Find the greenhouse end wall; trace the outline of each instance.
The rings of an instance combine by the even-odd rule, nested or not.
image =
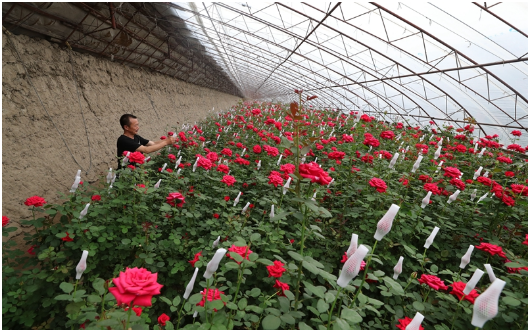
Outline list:
[[[35,39],[22,35],[10,35],[11,39],[25,64],[29,74],[29,81],[23,66],[6,38],[2,39],[3,64],[2,97],[3,104],[2,115],[2,159],[3,189],[2,215],[9,217],[14,226],[19,227],[18,233],[22,232],[18,221],[32,216],[30,210],[23,204],[26,198],[36,195],[44,197],[48,202],[57,202],[59,198],[58,192],[68,193],[78,169],[82,169],[82,180],[84,184],[93,183],[111,167],[116,168],[116,140],[123,132],[119,122],[120,115],[129,112],[139,117],[140,124],[139,135],[153,141],[185,123],[192,124],[207,117],[211,110],[227,109],[239,101],[237,97],[177,80],[170,77],[133,68],[90,55],[71,52],[75,79],[72,73],[69,52],[64,48],[41,39]],[[73,156],[69,151],[58,131],[62,134]],[[38,92],[38,97],[31,85],[30,81]],[[90,141],[89,151],[86,130]],[[87,124],[85,128],[81,111]],[[81,167],[76,164],[73,157],[78,161]],[[84,173],[90,168],[89,174]]]

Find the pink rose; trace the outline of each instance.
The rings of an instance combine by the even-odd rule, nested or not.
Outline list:
[[[133,301],[133,305],[147,307],[152,305],[151,300],[153,295],[159,295],[163,285],[157,283],[157,273],[152,273],[144,268],[129,268],[127,266],[125,272],[120,272],[120,277],[112,279],[116,287],[109,287],[109,292],[113,294],[117,301],[117,305],[125,304],[129,304]]]

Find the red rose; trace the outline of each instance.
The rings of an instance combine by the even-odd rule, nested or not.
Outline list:
[[[196,267],[194,266],[197,261],[199,261],[199,257],[202,256],[202,251],[201,251],[197,253],[196,253],[193,260],[187,261],[193,266],[191,267]]]
[[[260,154],[262,151],[262,149],[260,145],[255,145],[253,148],[253,152],[257,154]]]
[[[454,185],[456,187],[460,190],[463,191],[465,188],[466,187],[464,182],[458,179],[454,178],[455,179],[450,180],[450,184]]]
[[[170,319],[170,317],[168,316],[165,313],[161,314],[158,318],[158,322],[161,326],[165,326],[167,321],[171,320]]]
[[[227,186],[232,186],[236,181],[235,177],[234,177],[230,175],[225,175],[221,181],[223,183],[227,184]]]
[[[322,169],[320,167],[316,162],[312,162],[307,164],[300,164],[299,168],[299,172],[302,177],[311,179],[311,182],[315,182],[321,185],[325,185],[329,184],[332,178]]]
[[[221,155],[222,154],[226,156],[231,157],[233,153],[230,149],[226,148],[225,148],[221,151]]]
[[[295,241],[294,239],[290,239],[292,240],[289,240],[292,245]],[[527,237],[528,239],[528,234]],[[524,245],[524,242],[523,243]],[[526,242],[526,244],[527,244],[527,243]]]
[[[126,166],[132,170],[135,170],[136,167],[132,165],[128,165]]]
[[[528,234],[526,234],[526,237],[525,242],[524,240],[521,244],[529,246],[528,245]]]
[[[44,198],[37,196],[34,196],[27,198],[25,202],[23,203],[27,206],[31,206],[40,207],[47,203]]]
[[[228,174],[229,172],[230,171],[228,166],[223,164],[219,164],[216,169],[218,172],[222,172],[223,173]]]
[[[228,250],[228,251],[237,253],[238,254],[245,259],[249,260],[248,257],[252,252],[248,247],[249,246],[240,247],[233,245]],[[226,256],[232,259],[234,259],[229,255],[231,254],[227,253]],[[237,264],[241,264],[241,262],[237,262]]]
[[[163,285],[157,283],[157,273],[152,273],[144,268],[129,268],[127,266],[125,272],[120,271],[120,276],[117,278],[113,278],[113,282],[116,287],[108,287],[109,292],[113,294],[117,301],[117,305],[126,304],[130,304],[134,300],[133,304],[139,306],[147,307],[152,305],[151,300],[153,295],[159,295]]]
[[[431,183],[433,179],[430,176],[426,175],[420,175],[418,179],[423,182],[426,183]]]
[[[36,255],[36,252],[35,254],[34,249],[38,247],[37,245],[33,245],[26,251],[31,255]]]
[[[215,213],[213,215],[214,218],[219,219],[219,214]]]
[[[515,201],[512,197],[505,195],[503,195],[502,198],[503,203],[504,203],[508,206],[513,206],[515,205]]]
[[[334,151],[328,154],[328,156],[329,159],[338,160],[336,161],[341,160],[345,157],[345,153],[340,151]]]
[[[67,232],[66,231],[66,236],[62,238],[61,239],[65,242],[72,242],[73,240],[73,239],[69,237],[69,233]]]
[[[101,201],[101,196],[99,195],[93,195],[91,198],[92,201]]]
[[[522,135],[521,131],[515,130],[510,133],[515,136],[520,136]]]
[[[511,164],[512,162],[512,160],[510,158],[501,156],[496,159],[496,160],[503,163]]]
[[[432,288],[436,290],[447,290],[449,286],[445,286],[443,281],[437,277],[432,275],[428,275],[422,274],[421,278],[417,280],[422,284],[426,284]]]
[[[521,194],[524,196],[528,196],[528,187],[523,185],[517,184],[511,184],[511,188],[513,192],[517,194]]]
[[[201,156],[198,161],[197,164],[197,166],[204,168],[205,170],[209,170],[213,165],[211,160],[207,158],[205,158]]]
[[[229,196],[225,196],[224,199],[227,203],[230,199],[230,197]]]
[[[275,261],[272,263],[274,264],[266,267],[269,273],[269,276],[267,277],[271,277],[280,278],[282,275],[286,270],[287,269],[283,268],[284,263],[280,262],[282,261]]]
[[[383,131],[380,135],[380,137],[384,139],[388,139],[392,140],[395,136],[395,134],[391,131]]]
[[[9,223],[10,219],[6,216],[2,216],[2,227],[4,227]]]
[[[160,140],[164,140],[168,138],[166,136],[162,136],[161,135]]]
[[[387,186],[385,182],[381,179],[377,178],[373,178],[369,181],[369,185],[375,188],[378,192],[382,193],[386,192]]]
[[[220,295],[225,293],[218,289],[214,289],[210,288],[209,290],[208,288],[208,293],[206,296],[206,289],[200,292],[203,296],[202,300],[198,303],[197,302],[197,306],[201,306],[204,307],[206,300],[206,299],[210,302],[211,302],[215,300],[221,300],[221,299]],[[214,309],[215,312],[218,309]]]
[[[406,328],[410,323],[413,319],[408,317],[404,317],[403,319],[398,319],[399,324],[395,326],[397,327],[401,330],[406,330]],[[424,329],[420,324],[419,330],[424,330]]]
[[[511,177],[510,178],[515,176],[515,173],[510,171],[506,171],[508,172],[505,172],[505,176],[507,177]]]
[[[142,312],[142,308],[140,307],[134,307],[132,310],[135,312],[136,316],[140,317]],[[128,311],[129,309],[129,307],[128,307],[124,309],[124,311]]]
[[[456,178],[461,176],[461,172],[456,168],[452,167],[447,167],[445,168],[444,169],[444,175],[445,177]]]
[[[275,281],[275,285],[273,285],[273,288],[277,288],[281,290],[281,294],[278,294],[278,296],[285,296],[284,292],[285,290],[289,290],[289,285],[286,283],[280,282],[277,278]]]
[[[479,295],[477,291],[474,289],[467,295],[466,296],[463,292],[466,286],[466,283],[459,281],[458,282],[454,282],[451,286],[452,286],[452,291],[449,293],[455,295],[460,301],[464,296],[465,300],[466,300],[473,304],[474,304],[475,300]]]
[[[363,163],[368,163],[372,164],[373,162],[374,157],[371,155],[367,154],[361,158],[361,161],[365,162]]]
[[[276,187],[279,185],[283,185],[283,178],[277,174],[271,173],[268,178],[269,178],[269,180],[268,184],[272,184]],[[275,173],[277,173],[276,171]]]
[[[138,151],[130,154],[128,158],[130,162],[136,163],[139,164],[143,164],[145,160],[145,156],[140,152]]]
[[[296,166],[292,164],[288,163],[280,166],[280,171],[281,171],[287,174],[291,174],[294,173]]]
[[[169,193],[167,198],[166,196],[166,202],[172,206],[182,207],[185,202],[185,198],[184,197],[181,193],[177,192],[173,192],[175,193]]]
[[[475,248],[486,252],[493,256],[496,254],[503,258],[506,258],[506,256],[504,252],[503,251],[502,247],[493,244],[485,243],[481,243],[480,245],[475,247]]]

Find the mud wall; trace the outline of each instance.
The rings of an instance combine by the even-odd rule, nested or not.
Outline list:
[[[139,135],[154,141],[175,127],[201,120],[215,107],[215,111],[227,109],[238,102],[237,97],[194,85],[159,74],[131,68],[109,60],[70,51],[57,44],[41,39],[35,39],[22,35],[9,37],[27,68],[30,80],[37,92],[33,89],[22,65],[8,39],[3,34],[2,44],[2,215],[9,217],[14,226],[19,227],[18,220],[30,217],[31,213],[24,204],[25,199],[34,195],[42,196],[49,202],[59,202],[58,192],[67,192],[72,184],[77,170],[82,169],[82,181],[93,183],[111,167],[116,168],[116,141],[123,131],[118,121],[123,113],[131,113],[139,117],[140,125]],[[92,159],[90,164],[88,143],[82,112],[86,123]],[[90,167],[89,174],[84,174]]]

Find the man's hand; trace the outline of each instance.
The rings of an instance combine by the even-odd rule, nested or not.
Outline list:
[[[175,144],[175,137],[171,136],[170,136],[168,137],[163,141],[167,144],[165,145],[171,145]]]

